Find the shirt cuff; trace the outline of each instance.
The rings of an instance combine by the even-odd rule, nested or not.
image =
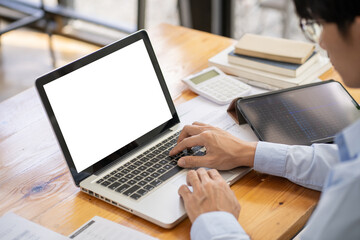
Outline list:
[[[264,142],[258,142],[255,153],[254,164],[254,170],[264,173],[270,174],[272,175],[284,177],[285,173],[286,162],[286,158],[289,146],[288,145],[272,143]]]
[[[233,215],[227,212],[219,211],[215,211],[217,212],[212,212],[204,213],[197,217],[192,226],[190,234],[192,240],[206,240],[225,239],[248,240],[250,239]]]

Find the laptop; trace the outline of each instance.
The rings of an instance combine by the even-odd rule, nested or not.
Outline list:
[[[80,59],[44,75],[36,80],[36,87],[72,176],[75,184],[84,192],[165,228],[172,228],[187,216],[181,199],[178,194],[178,188],[185,183],[187,170],[177,166],[177,159],[186,154],[202,155],[206,153],[204,148],[199,146],[171,157],[167,154],[175,145],[182,126],[178,116],[146,31],[141,30]],[[221,173],[230,185],[248,172],[250,168],[239,168]]]

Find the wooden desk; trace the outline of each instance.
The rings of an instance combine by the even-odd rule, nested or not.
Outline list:
[[[189,239],[190,223],[187,218],[172,230],[164,229],[104,202],[81,192],[73,183],[60,150],[57,144],[40,101],[33,87],[0,104],[0,216],[7,211],[11,211],[66,236],[94,216],[98,215],[162,239]],[[252,239],[288,239],[301,229],[313,210],[319,198],[320,193],[296,185],[284,179],[263,174],[253,171],[236,183],[232,187],[242,207],[239,221]],[[234,40],[180,27],[163,24],[150,30],[150,36],[159,59],[161,67],[170,88],[174,92],[183,88],[180,79],[207,66],[207,59],[230,45]],[[189,91],[184,91],[182,95],[175,100],[176,105],[197,95]],[[339,79],[335,73],[330,71],[326,77],[333,77]],[[355,98],[359,101],[359,93]]]

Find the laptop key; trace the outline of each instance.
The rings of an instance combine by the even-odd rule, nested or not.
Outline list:
[[[111,177],[111,175],[109,174],[107,175],[102,178],[107,179]]]
[[[130,196],[130,197],[134,199],[134,200],[138,200],[141,196],[141,195],[135,193]]]
[[[143,180],[149,182],[153,180],[153,178],[151,177],[147,177]]]
[[[155,163],[152,167],[157,169],[162,167],[162,165],[158,163],[156,165]]]
[[[110,173],[113,175],[114,175],[118,172],[117,171],[117,170],[114,171]]]
[[[147,172],[142,172],[140,175],[144,177],[146,177],[151,173]]]
[[[100,184],[101,183],[105,180],[103,179],[99,179],[96,183]]]
[[[159,176],[160,176],[160,174],[156,172],[153,173],[149,176],[155,177],[155,178]]]
[[[172,166],[174,165],[170,165],[168,164],[163,167],[164,169],[168,170],[174,167]]]
[[[145,189],[141,189],[137,191],[137,194],[140,194],[141,196],[145,195],[148,191],[144,190]]]
[[[153,154],[160,154],[161,152],[161,151],[157,149],[153,151]]]
[[[122,185],[115,190],[117,192],[121,192],[130,187],[130,185],[124,184]]]
[[[128,169],[133,170],[136,168],[136,165],[131,165],[127,167]]]
[[[136,169],[134,170],[130,173],[136,175],[140,173],[140,171]]]
[[[151,173],[155,171],[156,169],[152,167],[151,167],[146,170],[146,171]]]
[[[170,162],[168,163],[172,165],[174,166],[177,165],[177,161],[173,160]]]
[[[169,148],[170,147],[174,146],[173,145],[170,141],[168,144],[167,142],[164,146]]]
[[[149,184],[152,185],[156,187],[157,186],[161,184],[163,182],[157,179],[156,179]]]
[[[142,163],[147,161],[151,158],[149,158],[146,156],[140,159],[140,160]]]
[[[121,173],[126,174],[130,172],[131,171],[127,169],[123,169],[121,172]]]
[[[107,187],[110,189],[113,190],[120,186],[121,183],[117,182],[114,183]]]
[[[129,185],[133,185],[136,184],[136,181],[132,179],[127,182]]]
[[[162,160],[158,163],[163,165],[168,163],[168,161],[166,160]]]
[[[160,160],[158,156],[149,160],[153,163],[156,163]]]
[[[166,172],[166,170],[162,168],[160,169],[159,169],[156,171],[160,174],[162,174]]]
[[[129,179],[123,178],[122,178],[117,181],[123,183],[124,183]]]
[[[159,155],[158,154],[158,158],[163,158],[167,157],[167,155],[163,153]]]
[[[134,177],[136,175],[129,173],[131,174],[128,174],[124,177],[130,179]]]
[[[140,181],[137,183],[138,185],[143,186],[147,184],[147,182],[142,180],[143,181]]]
[[[123,193],[124,195],[129,196],[133,193],[139,189],[141,188],[137,185],[136,185],[134,186],[133,186],[124,192]]]
[[[135,175],[134,180],[139,181],[143,179],[143,177],[141,176],[136,176]]]
[[[183,168],[176,166],[174,168],[164,174],[157,179],[160,179],[158,180],[165,181],[177,173],[180,172]]]
[[[145,190],[150,191],[155,188],[153,187],[155,186],[149,185],[147,185],[143,187]]]
[[[138,170],[143,171],[147,169],[147,167],[145,166],[140,166],[138,169]]]
[[[134,165],[138,166],[142,165],[142,162],[141,161],[137,161],[133,163]]]
[[[111,178],[107,179],[107,181],[114,182],[118,180],[118,179],[114,177],[109,177]]]
[[[149,167],[153,165],[153,163],[151,162],[147,162],[145,163],[144,164],[144,165]]]
[[[115,174],[115,177],[119,178],[123,176],[124,175],[120,173],[116,173],[118,174]]]

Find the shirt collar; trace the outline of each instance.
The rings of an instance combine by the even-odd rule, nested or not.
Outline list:
[[[360,120],[357,120],[357,121],[343,130],[343,131],[336,135],[335,142],[338,146],[339,147],[340,159],[342,161],[346,161],[351,160],[355,158],[360,155]]]

